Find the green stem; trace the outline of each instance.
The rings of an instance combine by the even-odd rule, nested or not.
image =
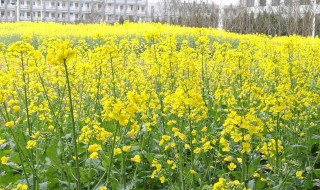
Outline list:
[[[22,155],[22,150],[20,150],[20,145],[19,147],[18,142],[15,137],[11,129],[10,130],[12,137],[13,135],[14,140],[17,145],[18,150],[19,158],[21,162],[22,169],[24,174],[25,179],[27,183],[28,187],[30,187],[30,183],[27,177],[27,175],[23,161],[22,157],[21,153]]]
[[[276,163],[275,172],[278,173],[279,161],[279,151],[278,142],[278,138],[279,122],[280,122],[279,119],[280,119],[279,112],[277,114],[277,120],[276,129],[275,133],[276,132],[275,142],[276,154],[276,158],[275,156],[276,160]]]
[[[122,158],[122,177],[123,189],[126,189],[126,178],[125,163],[125,155],[123,155]]]
[[[69,78],[68,70],[66,62],[66,60],[65,58],[63,62],[64,66],[66,75],[66,80],[68,89],[69,101],[70,107],[70,111],[72,123],[73,142],[73,143],[76,160],[75,161],[76,166],[75,170],[76,178],[76,188],[77,190],[81,190],[81,182],[79,168],[79,160],[78,155],[77,144],[76,139],[77,141],[76,128],[75,123],[73,106],[72,99],[71,88]]]
[[[113,137],[112,145],[111,146],[111,150],[110,161],[109,165],[108,170],[105,171],[101,177],[96,185],[93,189],[93,190],[97,189],[100,184],[104,178],[107,178],[106,184],[108,184],[109,177],[111,172],[112,166],[114,155],[114,150],[117,134],[119,129],[119,125],[117,122],[115,133]]]
[[[16,144],[17,150],[18,148],[19,156],[20,156],[24,158],[26,160],[27,164],[30,168],[34,178],[38,178],[38,176],[33,167],[32,164],[29,163],[33,161],[31,161],[27,158],[22,149],[18,143],[19,142],[16,138],[16,137],[13,132],[11,128],[10,131],[10,132]],[[21,159],[21,163],[23,166],[23,162]],[[24,174],[27,175],[27,173]]]
[[[28,93],[27,82],[26,77],[24,71],[25,71],[24,66],[23,53],[21,51],[21,57],[22,75],[24,84],[23,88],[24,92],[24,98],[26,109],[28,133],[30,138],[32,134],[32,128],[30,119],[29,110],[28,105],[29,107],[28,98]],[[32,167],[35,172],[35,163],[34,158],[33,149],[31,149],[31,157]],[[33,189],[37,189],[37,180],[38,180],[34,174],[33,176]]]

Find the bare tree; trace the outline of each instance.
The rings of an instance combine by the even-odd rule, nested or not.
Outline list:
[[[158,13],[163,21],[169,24],[178,24],[187,26],[210,27],[217,27],[218,23],[218,14],[219,10],[217,6],[213,2],[204,0],[198,1],[191,1],[171,0],[161,0],[157,3],[159,11]]]

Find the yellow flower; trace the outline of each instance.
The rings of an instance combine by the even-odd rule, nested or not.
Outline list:
[[[250,153],[251,149],[250,147],[250,143],[246,142],[242,142],[242,148],[241,153],[246,153],[244,152]]]
[[[272,169],[272,168],[271,164],[267,163],[269,164],[266,164],[266,168],[271,169]]]
[[[170,141],[171,137],[172,136],[167,135],[163,135],[162,138],[164,141]]]
[[[131,146],[123,146],[122,148],[123,152],[127,152],[131,150]]]
[[[48,128],[48,130],[52,131],[56,128],[52,125],[49,125]]]
[[[29,140],[27,143],[26,149],[27,147],[27,149],[31,149],[37,145],[37,142],[34,140]]]
[[[20,110],[20,106],[13,106],[13,111],[15,112],[19,112]]]
[[[14,121],[10,121],[6,123],[5,122],[5,126],[9,128],[10,128],[14,126]]]
[[[37,139],[39,137],[40,133],[38,130],[37,132],[30,136],[34,139]]]
[[[201,129],[202,132],[206,132],[207,131],[207,127],[206,126]]]
[[[130,159],[130,160],[134,162],[139,163],[141,162],[141,158],[140,155],[135,155],[134,157]]]
[[[231,162],[232,161],[232,157],[231,156],[227,156],[229,157],[224,158],[224,161]]]
[[[260,174],[259,173],[255,173],[254,172],[253,177],[258,178],[260,177]]]
[[[1,159],[1,164],[5,164],[3,165],[7,164],[8,160],[9,162],[9,157],[3,156]]]
[[[193,152],[196,154],[198,154],[202,151],[201,150],[198,146],[196,149],[195,148]]]
[[[114,154],[114,155],[118,155],[122,153],[121,149],[119,148],[114,148],[114,152],[113,150]]]
[[[207,151],[212,149],[214,147],[211,146],[211,142],[210,141],[206,141],[208,142],[204,143],[202,149],[205,151],[203,152],[207,152]]]
[[[263,182],[267,180],[266,179],[262,177],[259,179]]]
[[[161,183],[164,183],[165,182],[165,178],[166,177],[162,176],[159,178]]]
[[[99,156],[98,152],[92,152],[90,155],[90,159],[98,159],[99,157]]]
[[[102,186],[98,189],[101,190],[107,190],[107,187],[106,186]]]
[[[297,171],[296,173],[296,177],[299,179],[303,179],[305,177],[302,176],[303,172],[301,171]]]
[[[227,181],[223,178],[219,178],[219,181],[217,182],[213,185],[213,189],[211,190],[228,190],[225,188],[226,182]]]
[[[195,170],[191,169],[190,172],[192,174],[196,174],[197,172]]]
[[[232,162],[228,165],[228,169],[231,171],[232,171],[236,168],[238,167]]]
[[[0,140],[0,145],[4,144],[6,141],[7,140],[1,139]]]
[[[9,107],[10,106],[14,104],[17,104],[18,102],[18,100],[16,100],[10,99],[8,102]]]
[[[71,42],[67,40],[66,40],[61,43],[57,44],[58,45],[57,47],[53,49],[49,49],[48,52],[47,59],[48,63],[55,65],[60,64],[66,63],[67,59],[73,58],[76,52],[71,46],[72,46]]]
[[[92,144],[94,145],[89,145],[88,150],[88,152],[93,153],[91,152],[96,152],[102,150],[101,145],[97,144]]]
[[[230,184],[232,185],[236,185],[240,184],[239,180],[234,180],[236,181],[231,181]]]
[[[28,188],[28,186],[23,184],[18,184],[16,188],[16,190],[27,190]]]

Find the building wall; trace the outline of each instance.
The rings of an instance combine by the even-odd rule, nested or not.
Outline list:
[[[63,0],[59,1],[53,0],[18,0],[20,1],[12,0],[0,0],[0,21],[5,21],[10,22],[19,20],[22,21],[44,21],[67,22],[96,22],[105,21],[111,23],[119,21],[120,17],[124,19],[130,19],[136,21],[146,21],[147,15],[147,0]]]

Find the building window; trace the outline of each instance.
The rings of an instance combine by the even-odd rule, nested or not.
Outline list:
[[[79,6],[79,4],[77,3],[75,3],[75,7],[78,8]]]
[[[120,5],[120,11],[123,11],[123,5]]]
[[[54,18],[55,16],[55,14],[53,13],[51,13],[51,18]]]
[[[27,12],[27,17],[30,17],[30,12]]]
[[[279,6],[280,4],[280,0],[272,0],[272,6]]]
[[[130,5],[130,10],[133,11],[133,5]]]
[[[55,2],[51,2],[51,7],[54,7],[55,6]]]
[[[1,11],[1,16],[3,17],[5,15],[4,11]]]
[[[141,11],[144,12],[145,7],[143,6],[141,6]]]
[[[62,7],[65,7],[66,6],[65,2],[62,2]]]
[[[254,7],[254,0],[247,0],[247,7]]]
[[[285,5],[287,6],[291,6],[293,4],[293,0],[285,0]]]
[[[266,0],[260,0],[259,5],[262,6],[266,6]]]
[[[310,5],[311,4],[310,0],[300,0],[300,5]]]
[[[73,3],[71,1],[69,4],[69,7],[72,7],[73,5]]]

